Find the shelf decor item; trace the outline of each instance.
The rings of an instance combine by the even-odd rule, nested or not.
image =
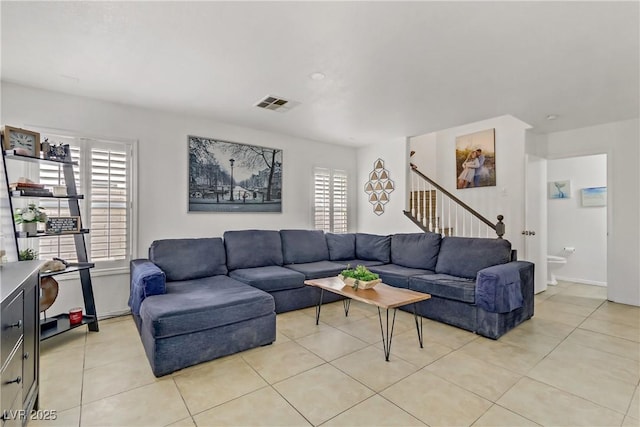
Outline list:
[[[364,265],[359,265],[354,269],[348,267],[340,273],[339,277],[345,284],[354,288],[354,290],[363,289],[369,289],[382,282],[379,275],[370,271]]]
[[[31,248],[28,248],[23,250],[19,251],[19,255],[18,257],[19,261],[37,260],[38,258],[38,252]]]
[[[37,233],[37,223],[47,221],[47,217],[44,212],[44,208],[39,207],[32,203],[25,208],[17,208],[14,213],[14,220],[16,224],[22,224],[22,230],[30,235]]]
[[[15,149],[16,154],[34,157],[39,157],[40,151],[40,134],[37,132],[5,125],[3,126],[1,131],[2,135],[3,149],[8,150]]]
[[[62,216],[58,217],[49,217],[46,222],[45,227],[45,233],[50,234],[56,234],[75,233],[80,232],[81,228],[81,220],[80,216]]]
[[[83,314],[82,313],[82,308],[80,307],[76,307],[69,310],[69,321],[70,325],[77,325],[81,323],[82,321]]]
[[[65,161],[68,157],[70,149],[68,144],[63,144],[53,145],[47,141],[47,145],[44,147],[48,150],[43,152],[44,159],[50,160]]]
[[[42,277],[40,280],[41,297],[39,303],[39,311],[42,312],[46,311],[47,309],[51,307],[57,298],[59,290],[59,284],[54,278],[50,277]]]

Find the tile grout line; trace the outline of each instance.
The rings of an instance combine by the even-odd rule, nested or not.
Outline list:
[[[84,336],[83,353],[82,379],[81,383],[80,398],[80,412],[78,422],[78,427],[82,427],[82,420],[84,405],[83,401],[84,387],[84,381],[86,368],[86,353],[87,339],[89,331],[87,325]]]
[[[274,384],[284,381],[295,376],[295,375],[286,378],[273,384],[271,383],[258,372],[248,361],[244,359],[244,356],[241,356],[244,362],[258,375],[267,383],[267,386],[259,389],[258,390],[268,387],[272,389],[276,393],[295,411],[313,427],[313,423],[309,420],[284,396],[274,387]],[[324,364],[323,363],[303,372],[308,372],[308,371]],[[295,343],[299,345],[301,344]]]
[[[189,416],[194,424],[194,425],[198,426],[197,425],[194,418],[194,414],[192,414],[191,410],[188,405],[178,385],[175,380],[175,377],[172,377],[171,380],[176,388],[177,391],[186,409]]]
[[[581,329],[580,326],[589,319],[596,310],[604,305],[607,300],[605,298],[592,312],[592,313],[585,317],[585,319],[572,329],[572,331],[557,344],[554,348],[529,370],[527,372],[524,376],[530,380],[540,383],[553,388],[561,392],[563,392],[602,408],[621,414],[618,410],[603,405],[569,391],[561,389],[556,386],[534,378],[530,377],[529,373],[542,362],[548,358],[552,360],[554,359],[549,357],[553,351],[554,351],[570,337],[576,330]],[[564,291],[560,291],[557,295],[562,294]],[[627,410],[629,409],[631,402],[630,400]],[[623,414],[623,423],[626,413]],[[612,335],[604,334],[603,335],[611,336]],[[630,399],[633,400],[633,394]],[[514,384],[509,390],[515,386]],[[503,395],[507,393],[506,390]]]

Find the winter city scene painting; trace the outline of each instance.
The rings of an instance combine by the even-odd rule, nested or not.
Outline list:
[[[189,212],[282,212],[282,150],[278,149],[237,143],[202,137],[188,136],[189,154]]]

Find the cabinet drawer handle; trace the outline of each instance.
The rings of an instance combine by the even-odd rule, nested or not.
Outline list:
[[[10,328],[21,328],[22,326],[22,320],[19,320],[15,323],[7,326]]]
[[[6,384],[10,384],[15,383],[19,384],[23,381],[22,380],[21,376],[18,376],[16,379],[9,381],[8,380]]]
[[[30,356],[29,352],[25,352],[25,355],[24,353],[23,359],[27,360]]]

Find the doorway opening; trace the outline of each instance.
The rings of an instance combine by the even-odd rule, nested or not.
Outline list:
[[[554,159],[548,159],[547,164],[548,199],[547,204],[547,254],[567,262],[548,263],[548,267],[557,280],[601,286],[607,286],[607,154],[592,155]]]

